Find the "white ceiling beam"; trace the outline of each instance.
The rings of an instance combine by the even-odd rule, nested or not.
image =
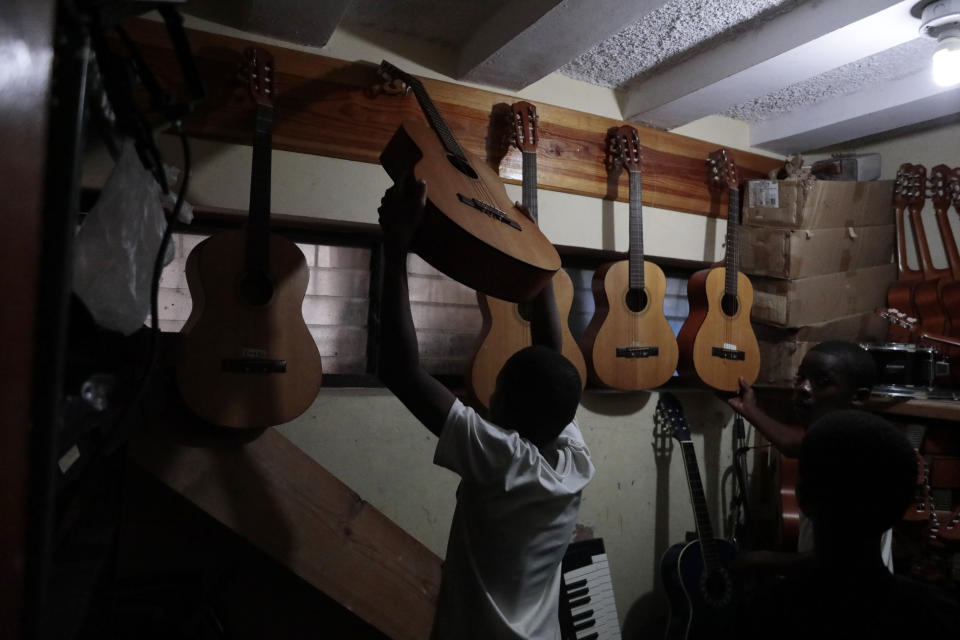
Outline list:
[[[787,155],[819,149],[843,142],[955,114],[960,113],[960,86],[945,88],[937,86],[932,79],[930,68],[913,75],[879,84],[857,93],[836,97],[790,113],[782,117],[760,122],[751,126],[750,141],[752,146]]]
[[[526,0],[508,4],[478,27],[460,51],[457,66],[457,79],[515,90],[519,90],[547,76],[597,43],[620,31],[664,4],[666,0]]]
[[[673,128],[807,79],[829,70],[874,54],[918,37],[919,21],[910,16],[910,8],[917,0],[856,0],[856,2],[819,2],[805,3],[792,11],[772,19],[741,35],[738,39],[726,42],[691,58],[630,88],[624,111],[625,119],[665,128]]]
[[[203,2],[188,2],[183,5],[183,11],[188,14],[247,32],[298,44],[319,47],[326,45],[341,19],[351,0],[323,0],[319,2],[308,0],[207,0]]]

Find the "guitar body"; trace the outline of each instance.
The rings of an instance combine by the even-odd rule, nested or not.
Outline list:
[[[478,301],[483,318],[483,325],[479,342],[468,376],[468,387],[479,403],[487,408],[496,383],[496,379],[505,362],[515,353],[524,348],[532,345],[530,321],[522,316],[519,305],[478,293]],[[577,368],[582,384],[586,382],[586,367],[583,356],[564,319],[568,317],[572,305],[574,292],[573,284],[567,272],[560,268],[553,278],[553,282],[558,311],[562,320],[563,340],[562,354]]]
[[[651,389],[666,383],[676,370],[678,359],[677,341],[663,313],[663,303],[666,286],[665,276],[657,265],[644,261],[643,266],[647,304],[639,311],[632,310],[628,301],[628,293],[630,289],[628,260],[603,265],[595,273],[592,282],[596,311],[583,336],[583,351],[588,355],[590,377],[598,383],[616,389],[635,390]],[[657,354],[641,357],[618,357],[617,350],[624,347],[657,348]]]
[[[287,422],[303,413],[316,397],[321,385],[321,360],[316,344],[303,320],[301,309],[309,274],[303,253],[295,244],[279,236],[270,235],[270,261],[267,272],[274,292],[266,304],[254,305],[247,302],[241,287],[246,243],[246,231],[232,230],[210,237],[195,248],[187,259],[186,274],[194,306],[185,326],[177,382],[182,397],[191,410],[206,421],[222,426],[240,428],[260,428]],[[286,369],[282,372],[264,370],[276,361],[284,361]]]
[[[916,282],[913,291],[914,304],[921,329],[926,332],[944,335],[948,333],[950,326],[941,295],[941,289],[945,280],[938,279]]]
[[[667,640],[697,640],[703,638],[724,638],[732,631],[735,623],[738,599],[734,582],[727,569],[736,557],[736,550],[727,540],[713,539],[720,567],[708,573],[704,561],[701,540],[676,544],[667,549],[661,560],[661,574],[670,603],[670,613],[666,636]]]
[[[430,126],[412,121],[404,121],[382,153],[379,161],[393,180],[398,180],[412,170],[414,178],[427,181],[427,206],[412,245],[415,252],[434,267],[467,286],[501,299],[518,302],[532,299],[562,265],[557,251],[536,225],[517,208],[508,196],[499,176],[483,162],[468,154],[469,165],[465,170],[474,169],[476,177],[472,177],[456,166]],[[506,215],[510,224],[461,202],[460,195],[480,198]]]
[[[753,301],[753,290],[749,279],[742,273],[737,272],[737,310],[732,316],[723,311],[722,302],[725,292],[726,267],[719,267],[695,272],[688,281],[688,294],[690,313],[677,337],[680,354],[681,373],[688,375],[694,374],[707,385],[719,390],[735,392],[739,390],[738,378],[743,377],[750,385],[757,379],[760,366],[759,346],[750,322],[750,313]],[[722,357],[715,355],[718,348],[737,353],[736,357]]]

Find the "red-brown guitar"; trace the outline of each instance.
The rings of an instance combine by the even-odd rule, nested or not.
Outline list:
[[[938,228],[943,244],[950,273],[949,278],[941,279],[940,294],[940,301],[947,318],[948,326],[945,333],[952,337],[960,337],[960,255],[949,219],[948,213],[951,206],[960,207],[960,169],[952,169],[943,164],[935,166],[931,171],[930,184]],[[960,355],[952,352],[951,355]]]
[[[894,185],[893,196],[896,223],[898,280],[889,286],[887,294],[887,306],[901,310],[909,316],[919,317],[914,298],[914,292],[918,282],[922,280],[923,274],[920,269],[914,269],[909,266],[906,241],[905,212],[908,206],[916,208],[919,200],[919,209],[923,207],[923,193],[917,189],[917,183],[921,180],[920,172],[926,173],[924,168],[905,163],[898,170]],[[910,341],[910,334],[901,327],[891,324],[888,331],[888,339],[893,342],[905,343]]]
[[[508,358],[518,351],[532,344],[530,316],[530,303],[512,303],[477,292],[477,297],[483,320],[479,343],[467,374],[467,385],[475,399],[484,407],[488,407],[497,376]],[[535,106],[527,102],[517,102],[510,107],[513,123],[513,142],[522,153],[523,180],[522,185],[522,201],[534,222],[538,219],[537,186],[537,148],[539,137],[538,119]],[[586,368],[583,356],[569,329],[567,320],[573,300],[574,288],[570,276],[560,268],[552,278],[563,334],[562,354],[578,369],[582,384],[586,382]]]
[[[934,267],[922,218],[922,211],[926,198],[927,181],[925,168],[921,165],[913,165],[913,178],[910,182],[910,191],[908,197],[908,207],[914,240],[923,280],[917,284],[913,293],[915,305],[922,329],[927,332],[946,335],[949,326],[947,315],[941,301],[941,289],[943,284],[951,275],[950,267],[939,269]],[[945,186],[946,174],[943,174],[941,180],[944,184],[937,199],[940,208],[945,210],[951,202]]]
[[[176,372],[180,395],[193,412],[212,424],[236,428],[259,428],[284,423],[303,413],[315,399],[321,385],[321,359],[314,340],[303,319],[301,308],[310,275],[302,252],[293,242],[269,232],[271,157],[271,137],[275,88],[272,56],[264,49],[252,48],[247,50],[249,92],[256,102],[256,127],[254,136],[249,215],[246,228],[218,233],[196,246],[187,259],[186,274],[194,306],[183,330],[182,355]]]
[[[713,190],[727,189],[729,199],[727,225],[725,267],[702,270],[693,274],[688,282],[689,315],[677,337],[680,353],[680,372],[688,376],[694,374],[707,385],[719,390],[734,392],[740,390],[738,381],[742,376],[749,384],[756,380],[760,366],[759,346],[750,321],[750,314],[753,301],[753,288],[748,278],[739,271],[739,246],[738,233],[740,221],[739,183],[736,166],[726,150],[722,149],[710,154],[707,163],[709,183]]]

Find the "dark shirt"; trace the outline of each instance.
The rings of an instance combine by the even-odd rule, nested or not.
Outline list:
[[[953,637],[960,632],[960,604],[939,588],[891,573],[880,564],[873,570],[856,572],[814,568],[800,575],[785,579],[755,595],[744,607],[744,625],[746,638],[821,640],[836,638],[939,638]]]

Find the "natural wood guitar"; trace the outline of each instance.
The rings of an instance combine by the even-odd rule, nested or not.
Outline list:
[[[378,72],[387,81],[400,81],[413,91],[430,126],[405,119],[381,154],[380,162],[393,180],[400,180],[409,175],[427,182],[427,205],[411,246],[424,260],[454,279],[481,292],[514,302],[531,300],[562,266],[557,251],[536,225],[514,205],[495,171],[462,148],[436,108],[419,79],[383,61]]]
[[[468,387],[479,404],[487,408],[499,373],[507,359],[518,351],[532,344],[531,329],[531,303],[513,303],[477,292],[477,297],[483,320],[479,342],[468,372]],[[511,106],[513,142],[521,152],[523,165],[522,202],[535,224],[538,219],[537,184],[537,148],[539,137],[538,117],[535,106],[527,102],[517,102]],[[567,320],[573,301],[574,287],[569,275],[560,268],[553,277],[554,290],[563,333],[562,353],[578,370],[583,385],[586,380],[586,366],[580,349],[570,332]]]
[[[702,270],[693,274],[688,282],[689,315],[677,337],[680,350],[680,363],[681,373],[688,376],[697,376],[703,383],[718,390],[734,392],[740,390],[738,381],[741,377],[751,384],[757,378],[760,366],[759,346],[750,321],[750,314],[753,301],[753,288],[748,278],[739,271],[739,246],[740,202],[737,170],[732,158],[722,149],[710,154],[707,164],[709,182],[714,190],[728,189],[728,204],[725,267]]]
[[[604,265],[595,272],[592,282],[596,311],[582,338],[583,351],[587,358],[589,374],[599,385],[625,390],[653,389],[667,382],[676,370],[678,355],[677,341],[664,315],[663,304],[666,288],[666,280],[662,270],[656,265],[644,260],[641,192],[642,186],[642,159],[638,133],[632,126],[623,125],[609,141],[608,155],[611,167],[625,167],[630,179],[629,200],[629,259]]]
[[[655,421],[668,424],[682,452],[696,527],[695,541],[674,544],[663,555],[660,565],[661,574],[670,604],[670,616],[665,637],[669,640],[693,640],[701,638],[729,638],[735,624],[738,598],[735,583],[728,569],[736,556],[736,548],[725,539],[715,539],[688,424],[678,401],[671,393],[661,392],[655,414]]]
[[[249,90],[256,103],[256,127],[254,135],[249,217],[246,228],[219,233],[198,244],[187,259],[186,274],[194,307],[183,329],[182,351],[177,371],[177,383],[181,396],[192,411],[210,423],[233,428],[260,428],[287,422],[304,412],[313,402],[321,385],[321,360],[316,344],[303,320],[301,308],[309,277],[304,255],[292,241],[269,233],[271,157],[271,136],[275,88],[272,56],[264,49],[252,48],[247,53]]]
[[[896,308],[913,317],[917,317],[918,313],[915,302],[914,292],[917,285],[923,278],[922,270],[909,267],[906,239],[906,211],[909,206],[917,207],[917,199],[922,210],[922,194],[916,190],[915,183],[919,181],[919,175],[915,165],[903,164],[898,170],[893,189],[893,200],[896,222],[898,279],[888,287],[887,298],[887,306]],[[905,343],[910,341],[910,335],[901,328],[892,324],[888,330],[888,339],[893,342]]]

